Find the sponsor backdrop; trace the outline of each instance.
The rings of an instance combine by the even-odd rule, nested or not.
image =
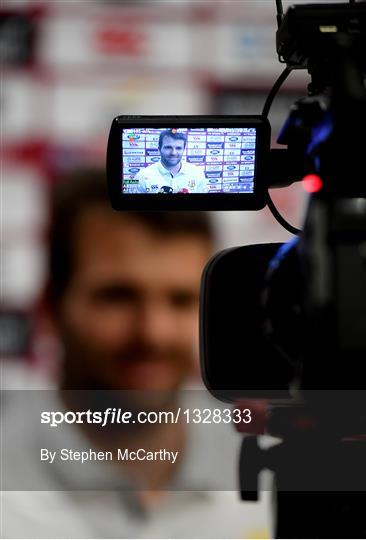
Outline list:
[[[187,141],[183,159],[203,169],[207,180],[207,192],[253,192],[253,187],[255,164],[255,154],[256,132],[255,128],[187,128],[179,129],[177,131],[186,133]],[[160,160],[158,145],[159,133],[167,128],[157,129],[148,129],[135,128],[123,130],[122,140],[123,152],[123,191],[132,193],[136,184],[135,175],[142,169]]]
[[[2,69],[1,99],[2,141],[1,151],[3,204],[1,217],[2,295],[3,302],[0,324],[6,356],[19,355],[19,344],[24,342],[24,315],[30,318],[42,294],[47,271],[46,236],[50,184],[59,176],[81,165],[104,167],[106,142],[112,119],[118,115],[260,114],[266,94],[281,69],[275,53],[274,37],[276,28],[275,1],[259,0],[253,2],[190,0],[183,2],[98,2],[90,0],[0,0],[0,57]],[[208,191],[213,192],[239,185],[245,163],[252,159],[249,147],[245,159],[227,152],[226,133],[222,133],[217,148],[207,143],[209,135],[207,130],[191,139],[185,158],[205,169]],[[290,236],[273,219],[267,210],[259,212],[216,212],[213,218],[218,236],[218,248],[248,243],[286,240]],[[276,191],[274,197],[289,221],[299,224],[302,219],[302,192],[299,186]],[[34,344],[29,344],[41,365],[51,365],[50,337],[41,324],[39,329],[30,331]],[[138,168],[158,157],[157,146],[146,149],[143,154],[126,157],[127,168]],[[300,71],[291,75],[285,85],[304,95],[308,80],[307,73]],[[287,115],[288,103],[281,106],[281,97],[273,110],[280,120],[273,127],[274,134]],[[206,152],[197,146],[200,142],[206,143]],[[284,8],[292,2],[284,0]]]

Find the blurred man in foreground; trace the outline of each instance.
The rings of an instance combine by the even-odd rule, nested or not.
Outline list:
[[[63,350],[60,368],[60,392],[46,398],[43,409],[72,411],[115,406],[156,410],[177,410],[179,392],[196,370],[199,289],[201,272],[213,249],[212,233],[207,217],[201,213],[118,214],[111,211],[106,198],[103,175],[86,170],[61,184],[56,191],[50,242],[50,275],[47,299],[49,317]],[[215,447],[219,466],[235,475],[235,447],[229,455],[224,453],[232,428],[224,425],[229,435],[210,441],[200,429],[193,437],[184,422],[126,426],[102,431],[91,425],[72,425],[47,431],[48,440],[41,443],[44,448],[77,448],[85,446],[101,451],[125,448],[132,452],[142,449],[156,453],[165,448],[179,457],[175,460],[157,459],[153,463],[145,460],[127,460],[115,463],[74,464],[68,469],[62,462],[42,463],[31,449],[31,439],[38,436],[30,429],[22,432],[12,454],[14,469],[18,475],[34,475],[37,492],[7,492],[1,505],[4,517],[3,533],[5,537],[59,537],[92,538],[239,537],[268,535],[268,515],[263,516],[264,505],[241,505],[236,493],[214,490],[216,470],[210,466],[210,455]],[[136,390],[137,394],[133,402],[130,393]]]

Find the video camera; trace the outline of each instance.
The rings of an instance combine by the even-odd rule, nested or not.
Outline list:
[[[363,78],[366,71],[366,6],[361,4],[312,4],[291,7],[285,17],[279,12],[280,25],[277,35],[277,52],[287,68],[275,85],[260,116],[209,116],[163,117],[119,116],[113,120],[108,144],[107,163],[108,186],[113,208],[120,210],[259,210],[267,204],[275,211],[267,189],[288,185],[305,177],[308,191],[316,191],[311,198],[301,239],[286,246],[267,245],[246,247],[219,254],[208,264],[203,281],[201,320],[202,365],[207,386],[220,398],[233,399],[252,390],[278,390],[288,389],[292,381],[302,388],[355,388],[362,386],[361,361],[366,349],[366,313],[364,269],[365,247],[366,186],[363,158],[365,147],[366,92]],[[278,138],[279,144],[288,146],[285,150],[270,149],[269,107],[279,87],[292,69],[308,69],[311,79],[308,96],[295,104]],[[176,141],[183,147],[179,171],[162,163],[161,146]],[[247,361],[237,358],[244,345]],[[229,276],[240,275],[231,288]],[[343,368],[347,356],[347,371]]]
[[[283,15],[281,0],[276,0],[278,28],[276,40],[279,60],[287,66],[270,92],[261,116],[157,117],[119,116],[113,121],[108,145],[107,164],[108,187],[113,208],[120,210],[257,210],[267,205],[277,220],[297,237],[289,243],[253,245],[226,250],[216,255],[207,265],[202,278],[200,324],[201,367],[205,383],[212,394],[224,401],[257,399],[266,404],[265,431],[283,439],[275,451],[265,453],[259,449],[255,438],[244,438],[241,468],[243,497],[250,498],[257,488],[257,472],[266,467],[275,471],[278,489],[285,494],[279,498],[277,535],[295,537],[299,520],[303,524],[302,537],[325,537],[366,537],[366,527],[362,519],[366,488],[365,467],[366,401],[364,367],[366,356],[366,178],[364,158],[366,147],[366,4],[360,3],[294,5]],[[286,149],[270,149],[269,109],[279,88],[293,69],[307,69],[311,78],[307,96],[294,104],[277,139]],[[300,180],[311,194],[302,232],[295,229],[277,211],[269,194],[269,188],[283,187]],[[306,525],[306,512],[316,513],[313,500],[305,496],[318,491],[339,496],[322,498],[323,512],[334,521],[314,529]],[[332,473],[339,475],[345,481],[328,487]],[[315,447],[319,452],[319,460],[308,463]],[[299,496],[293,500],[294,484]],[[252,487],[243,486],[252,477]],[[324,469],[330,473],[324,481]]]

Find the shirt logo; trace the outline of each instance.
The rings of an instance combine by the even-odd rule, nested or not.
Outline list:
[[[162,186],[159,191],[159,193],[169,194],[173,192],[173,188],[169,186]]]

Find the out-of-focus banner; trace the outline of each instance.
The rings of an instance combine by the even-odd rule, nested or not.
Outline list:
[[[198,68],[216,74],[241,74],[247,70],[256,73],[278,72],[277,60],[274,54],[275,4],[260,1],[241,4],[228,1],[225,6],[215,2],[211,6],[198,2],[179,4],[172,2],[119,6],[74,3],[53,3],[43,24],[39,51],[41,64],[66,68],[78,65],[88,68],[138,68],[146,65],[149,69],[180,68]]]

